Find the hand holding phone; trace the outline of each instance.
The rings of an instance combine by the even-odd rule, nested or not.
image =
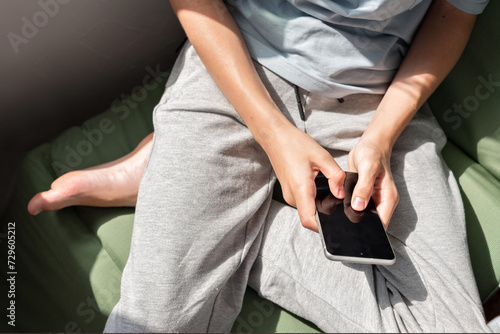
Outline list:
[[[364,211],[355,211],[351,205],[352,194],[358,178],[358,174],[353,172],[346,172],[346,178],[344,183],[345,199],[339,199],[331,194],[328,183],[328,179],[321,173],[315,179],[317,191],[316,201],[318,226],[326,257],[332,260],[348,262],[371,264],[390,265],[394,263],[396,258],[385,230],[376,210],[372,198]]]

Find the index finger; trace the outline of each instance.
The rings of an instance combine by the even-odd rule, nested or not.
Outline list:
[[[316,205],[315,201],[316,189],[315,183],[311,180],[305,184],[298,188],[295,197],[295,201],[299,216],[302,226],[311,230],[318,232],[318,228],[316,220]]]

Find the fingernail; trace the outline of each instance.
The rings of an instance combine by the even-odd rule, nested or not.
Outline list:
[[[365,206],[365,200],[359,197],[356,197],[354,202],[353,209],[360,211],[364,210]]]
[[[34,216],[35,216],[42,212],[42,209],[38,209],[36,210],[31,214]]]

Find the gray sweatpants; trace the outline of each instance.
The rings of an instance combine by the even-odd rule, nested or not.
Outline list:
[[[401,198],[388,230],[397,258],[396,264],[389,267],[340,263],[328,260],[323,253],[319,235],[302,227],[295,209],[271,199],[276,177],[266,154],[256,142],[238,114],[216,86],[191,45],[187,44],[176,63],[168,82],[166,92],[154,113],[155,132],[153,149],[140,187],[130,255],[123,274],[120,300],[110,315],[105,330],[113,332],[161,331],[168,332],[228,332],[239,313],[247,283],[263,296],[329,332],[430,331],[442,332],[487,331],[470,263],[466,239],[464,215],[459,190],[452,174],[439,156],[446,139],[426,105],[420,110],[399,138],[393,150],[391,168]],[[305,109],[305,122],[300,118],[293,85],[255,63],[258,73],[278,106],[290,121],[328,149],[342,168],[347,169],[347,156],[366,128],[382,96],[360,94],[347,96],[343,102],[299,90]]]

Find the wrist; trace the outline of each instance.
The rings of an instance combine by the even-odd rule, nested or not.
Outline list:
[[[387,99],[387,96],[386,96],[375,113],[370,123],[361,138],[368,140],[388,153],[392,152],[392,149],[398,137],[412,118],[414,113],[413,108],[402,108],[398,106],[401,104],[390,103],[391,99]]]
[[[365,141],[374,145],[384,152],[386,156],[390,157],[395,142],[398,137],[391,135],[389,131],[384,131],[384,129],[374,128],[369,127],[363,134],[360,139],[360,143]]]
[[[252,118],[249,122],[245,121],[254,138],[265,151],[279,141],[284,131],[288,131],[291,127],[295,127],[289,122],[279,109],[278,109],[264,113],[258,117]]]

